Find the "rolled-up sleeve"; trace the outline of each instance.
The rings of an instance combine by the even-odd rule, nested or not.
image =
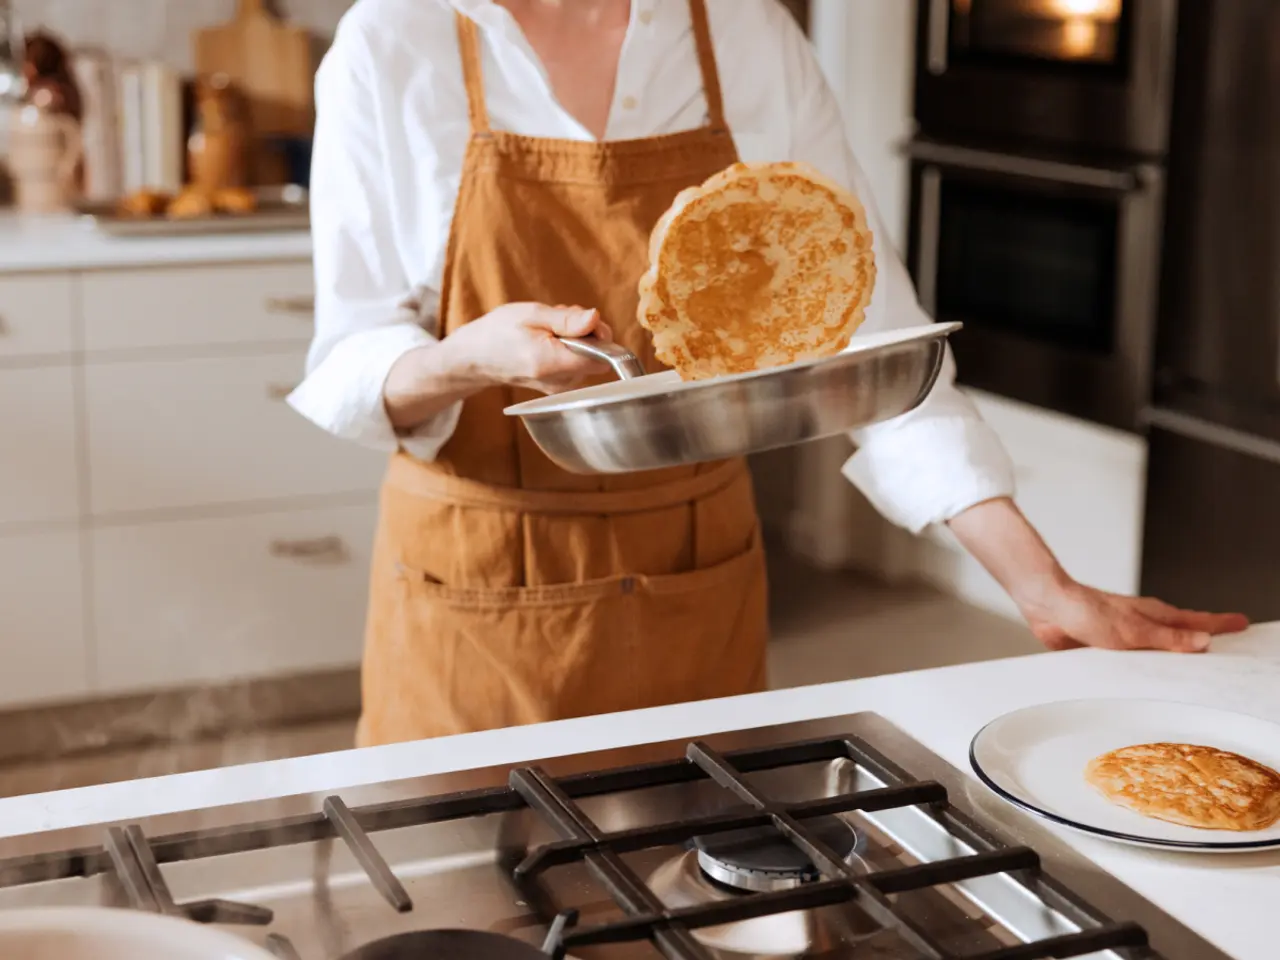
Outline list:
[[[852,433],[858,452],[845,464],[844,473],[891,522],[914,532],[948,520],[972,506],[1014,492],[1013,464],[993,430],[983,421],[973,402],[955,387],[955,362],[949,351],[936,385],[922,405],[905,415]],[[873,235],[877,269],[876,287],[859,334],[924,324],[932,319],[921,309],[907,269],[891,245],[867,181],[850,148],[837,101],[827,85],[809,45],[787,16],[780,16],[777,29],[784,31],[790,100],[795,106],[790,159],[809,164],[854,192],[864,204]]]
[[[406,435],[396,432],[383,401],[383,386],[393,365],[408,351],[435,343],[436,293],[424,288],[414,289],[398,255],[391,201],[400,184],[382,133],[384,117],[374,63],[357,25],[344,21],[316,76],[317,113],[311,179],[311,223],[315,277],[315,333],[307,358],[307,377],[289,397],[289,404],[304,417],[335,436],[389,452],[402,448],[421,459],[432,460],[456,427],[460,405],[447,408]]]

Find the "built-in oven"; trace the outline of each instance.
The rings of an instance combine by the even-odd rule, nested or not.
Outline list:
[[[1036,155],[999,153],[918,139],[910,145],[913,220],[910,228],[909,261],[923,306],[940,321],[961,321],[966,327],[952,338],[961,382],[993,393],[1126,430],[1138,430],[1140,411],[1148,399],[1153,335],[1157,305],[1163,187],[1162,168],[1154,164],[1085,165]]]
[[[1173,92],[1177,0],[919,0],[916,94],[916,119],[927,136],[946,139],[1010,139],[1110,151],[1156,155],[1166,152]]]

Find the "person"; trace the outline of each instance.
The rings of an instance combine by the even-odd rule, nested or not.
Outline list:
[[[369,745],[749,692],[765,688],[766,577],[749,475],[741,462],[610,477],[578,477],[554,466],[503,408],[514,401],[608,377],[606,369],[563,348],[556,337],[615,337],[653,369],[655,355],[634,314],[651,229],[678,193],[737,161],[801,160],[853,190],[867,206],[880,276],[861,333],[926,322],[902,263],[892,250],[806,36],[777,0],[358,0],[343,19],[318,74],[311,208],[316,282],[316,330],[306,378],[290,399],[298,412],[333,434],[390,452],[371,572],[359,744]],[[934,390],[915,412],[855,433],[857,451],[844,471],[886,517],[913,531],[944,522],[1014,598],[1037,636],[1047,645],[1203,651],[1212,635],[1244,628],[1244,618],[1182,611],[1155,600],[1110,595],[1070,578],[1013,503],[1012,467],[998,440],[959,390],[949,358]]]

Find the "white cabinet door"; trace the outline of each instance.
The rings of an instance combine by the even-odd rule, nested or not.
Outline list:
[[[90,664],[83,620],[82,569],[78,530],[67,530],[34,534],[17,534],[0,537],[0,705],[8,707],[83,695],[90,688]]]
[[[74,277],[66,274],[0,276],[0,359],[68,354],[73,351]]]
[[[260,356],[90,364],[86,369],[91,503],[95,515],[376,490],[385,464],[385,456],[334,438],[305,421],[283,399],[302,374],[303,358],[295,353]]]
[[[86,350],[90,352],[155,348],[174,348],[258,343],[307,342],[313,326],[310,302],[313,295],[312,267],[307,262],[238,265],[191,265],[142,270],[117,270],[83,274],[82,295]]]
[[[0,370],[0,480],[0,524],[74,520],[79,514],[79,477],[75,401],[74,370],[71,366]]]
[[[371,503],[345,507],[102,528],[92,531],[93,609],[100,692],[120,692],[350,666],[360,659],[375,506]]]

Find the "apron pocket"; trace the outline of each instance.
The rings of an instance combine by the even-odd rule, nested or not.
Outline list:
[[[412,731],[411,737],[435,736],[752,692],[764,688],[767,609],[763,551],[757,534],[744,552],[716,565],[688,572],[657,576],[618,576],[570,584],[507,588],[450,587],[401,564],[393,583],[374,584],[374,589],[393,591],[382,627],[387,643],[372,645],[395,651],[381,665],[372,649],[365,663],[365,708],[371,725],[374,738],[379,728]]]

